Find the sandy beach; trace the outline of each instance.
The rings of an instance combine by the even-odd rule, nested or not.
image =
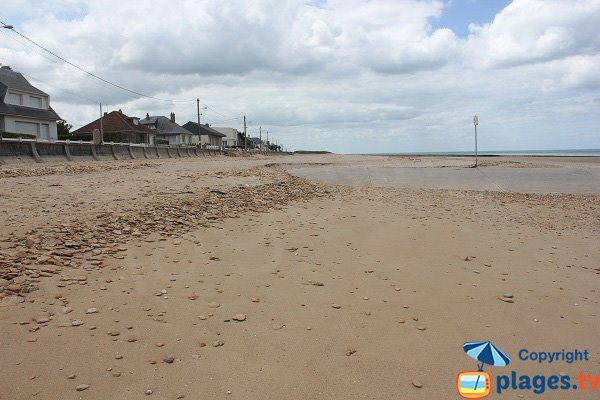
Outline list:
[[[476,362],[461,349],[464,342],[492,340],[513,359],[507,368],[485,367],[491,374],[565,375],[600,374],[600,194],[594,191],[549,193],[385,185],[341,184],[291,175],[287,170],[338,168],[395,168],[460,169],[472,165],[472,159],[329,155],[268,156],[1,165],[0,174],[0,399],[456,399],[456,373],[476,369]],[[498,168],[600,171],[599,158],[517,157],[483,157],[479,169],[485,173]],[[523,349],[534,351],[589,350],[590,360],[578,363],[523,361],[517,355]],[[566,399],[554,391],[506,390],[505,398]],[[599,390],[580,390],[571,398],[598,399]]]

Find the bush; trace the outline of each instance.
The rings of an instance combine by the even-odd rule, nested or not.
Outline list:
[[[4,138],[16,138],[31,139],[35,139],[38,137],[35,135],[19,133],[4,132],[0,132],[0,136]]]

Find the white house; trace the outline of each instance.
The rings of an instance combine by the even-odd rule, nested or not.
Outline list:
[[[170,118],[162,116],[151,116],[146,113],[146,118],[139,120],[139,124],[147,127],[156,132],[156,137],[151,139],[150,144],[164,144],[181,146],[186,145],[193,145],[193,134],[175,122],[175,114],[171,113]]]
[[[61,119],[58,115],[50,106],[49,95],[33,86],[20,73],[13,71],[9,66],[0,66],[0,132],[34,135],[38,140],[57,140],[57,121]]]
[[[203,146],[216,146],[220,148],[223,146],[222,140],[225,136],[225,134],[219,132],[210,127],[208,124],[201,124],[199,125],[195,122],[189,121],[182,126],[191,133],[195,135],[196,139],[196,144]]]
[[[230,147],[242,145],[238,133],[237,129],[233,128],[223,127],[213,127],[213,129],[225,135],[222,139],[222,144],[226,147]]]

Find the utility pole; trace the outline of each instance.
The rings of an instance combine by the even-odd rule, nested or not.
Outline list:
[[[200,101],[198,97],[197,99],[197,116],[198,132],[197,130],[198,136],[198,143],[201,147],[202,144],[201,142],[200,129]]]
[[[259,152],[262,152],[262,128],[263,127],[259,126]]]
[[[478,165],[478,158],[477,139],[477,133],[478,117],[479,116],[475,115],[473,117],[474,128],[475,138],[475,167],[479,166]]]
[[[271,150],[270,149],[270,145],[269,141],[268,130],[266,131],[267,139],[266,137],[267,147],[267,151]]]
[[[247,150],[247,142],[246,121],[246,116],[243,116],[244,126],[244,149]]]

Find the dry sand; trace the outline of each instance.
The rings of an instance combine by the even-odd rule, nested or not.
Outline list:
[[[516,370],[520,374],[600,374],[600,195],[537,194],[328,186],[290,177],[279,164],[399,165],[425,167],[469,165],[470,160],[322,155],[151,161],[86,162],[50,165],[4,165],[0,169],[0,275],[7,280],[0,281],[0,399],[442,399],[457,398],[455,381],[458,371],[475,369],[475,361],[462,352],[462,342],[491,340],[512,357],[513,363],[506,369],[487,367],[492,374]],[[540,351],[590,350],[590,362],[542,364],[517,360],[521,348]],[[486,167],[598,165],[597,159],[483,159]],[[509,391],[504,397],[597,399],[600,393],[588,391],[535,395],[529,391]],[[510,294],[509,303],[498,298]]]

